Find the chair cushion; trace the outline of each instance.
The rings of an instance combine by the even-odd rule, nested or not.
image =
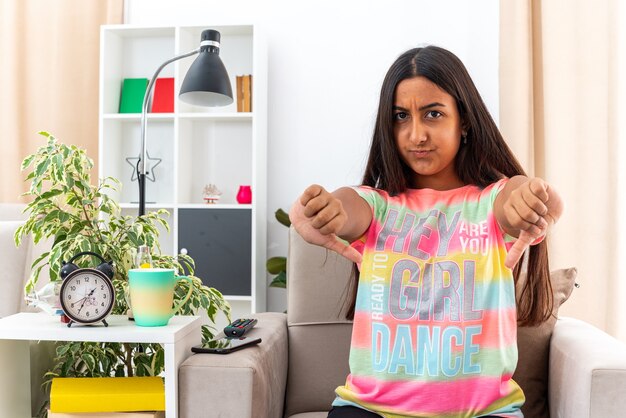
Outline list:
[[[550,339],[555,325],[559,307],[568,299],[573,289],[577,273],[576,268],[570,268],[552,271],[551,276],[554,298],[554,305],[553,316],[547,321],[536,327],[518,327],[518,364],[513,378],[522,388],[526,397],[526,401],[522,408],[524,416],[535,418],[549,418],[548,391],[548,382]],[[518,282],[518,287],[523,284],[526,276],[522,276]]]
[[[347,323],[289,325],[289,359],[285,411],[285,416],[311,411],[328,411],[335,396],[334,388],[344,384],[349,371],[349,354],[352,324]]]

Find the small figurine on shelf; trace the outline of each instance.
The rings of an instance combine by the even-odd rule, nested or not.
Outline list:
[[[209,185],[205,185],[203,192],[205,202],[208,204],[212,204],[216,203],[219,199],[222,192],[218,189],[216,185],[212,184],[207,184]]]

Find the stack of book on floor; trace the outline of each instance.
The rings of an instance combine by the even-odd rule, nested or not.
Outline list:
[[[49,418],[163,418],[165,407],[165,395],[163,379],[159,377],[108,377],[106,378],[54,378],[51,385]]]

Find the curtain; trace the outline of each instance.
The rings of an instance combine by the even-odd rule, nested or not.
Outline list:
[[[578,282],[580,286],[560,309],[560,314],[580,318],[626,341],[626,311],[620,307],[626,294],[618,255],[623,252],[620,238],[619,197],[626,192],[618,186],[619,162],[619,136],[623,135],[624,121],[619,118],[620,101],[618,96],[620,55],[619,38],[619,0],[577,1],[563,0],[530,0],[516,1],[500,0],[500,128],[505,138],[530,175],[541,177],[557,188],[565,202],[565,213],[549,236],[551,269],[573,266],[578,268]]]
[[[99,44],[100,24],[123,23],[123,0],[1,0],[0,5],[0,97],[0,149],[3,157],[0,166],[0,202],[20,202],[19,195],[27,190],[19,167],[23,158],[45,143],[43,137],[36,134],[40,131],[49,131],[67,144],[73,144],[85,149],[97,165],[98,157],[98,108]],[[92,179],[97,179],[97,166],[92,173]]]

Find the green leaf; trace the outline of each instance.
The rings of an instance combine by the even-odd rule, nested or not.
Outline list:
[[[66,223],[70,218],[70,214],[64,211],[63,210],[60,214],[59,219],[61,223]]]
[[[156,375],[160,374],[164,367],[164,350],[158,350],[152,358],[151,367],[154,374]]]
[[[28,156],[22,161],[21,168],[21,170],[24,170],[32,163],[36,156],[36,154],[32,154]]]
[[[50,164],[50,159],[47,158],[39,163],[36,168],[35,171],[35,176],[37,177],[41,177],[46,171]]]
[[[41,223],[49,227],[51,222],[56,222],[60,216],[60,211],[56,210],[51,210],[45,217]]]
[[[85,362],[87,366],[90,371],[94,371],[96,364],[96,360],[94,356],[92,354],[88,353],[84,353],[81,357],[84,362]]]
[[[67,377],[69,374],[70,367],[72,366],[72,360],[67,360],[63,363],[62,363],[60,376],[61,375],[63,377]]]
[[[287,267],[287,261],[286,257],[273,257],[267,260],[266,265],[267,271],[271,274],[278,274],[286,271]]]
[[[21,241],[23,235],[25,235],[25,232],[23,232],[25,227],[25,224],[23,224],[19,226],[18,227],[14,233],[14,243],[17,248],[20,245]]]
[[[159,370],[163,369],[164,363],[163,359],[164,361],[163,351],[159,349],[152,357],[152,361],[150,364],[150,368],[152,369],[152,373],[157,373],[157,370]]]
[[[78,204],[79,198],[75,195],[76,194],[70,193],[68,198],[67,199],[67,204],[72,206],[76,206],[77,202]]]
[[[125,370],[123,365],[118,365],[116,368],[115,373],[115,377],[122,377],[126,376]]]
[[[56,235],[54,239],[53,246],[61,245],[60,244],[61,242],[67,239],[67,234],[63,231]]]
[[[44,252],[32,262],[31,268],[33,268],[36,266],[49,256],[50,252],[48,251],[46,252]]]
[[[144,243],[140,243],[137,233],[135,231],[129,230],[127,233],[127,237],[133,247],[138,247],[138,246],[143,244]]]
[[[61,357],[65,355],[68,351],[69,349],[69,345],[61,345],[56,348],[56,352],[57,356]]]
[[[63,173],[64,169],[63,158],[61,154],[56,154],[58,155],[55,155],[53,163],[54,163],[54,170],[53,172],[55,180],[60,182],[63,178]]]
[[[59,195],[63,193],[63,191],[59,189],[53,189],[43,193],[42,195],[38,197],[38,199],[43,200],[49,200],[53,197]]]
[[[291,222],[289,216],[284,210],[279,208],[275,213],[275,217],[278,222],[287,227],[291,227]]]
[[[282,288],[286,288],[287,282],[287,276],[285,272],[281,272],[273,279],[269,286],[271,287]]]
[[[206,325],[202,325],[201,330],[202,338],[202,342],[205,343],[213,339],[213,338],[215,334],[212,329],[208,326]]]
[[[103,355],[100,359],[102,370],[105,376],[110,376],[112,368],[112,362],[110,357],[106,355]]]

